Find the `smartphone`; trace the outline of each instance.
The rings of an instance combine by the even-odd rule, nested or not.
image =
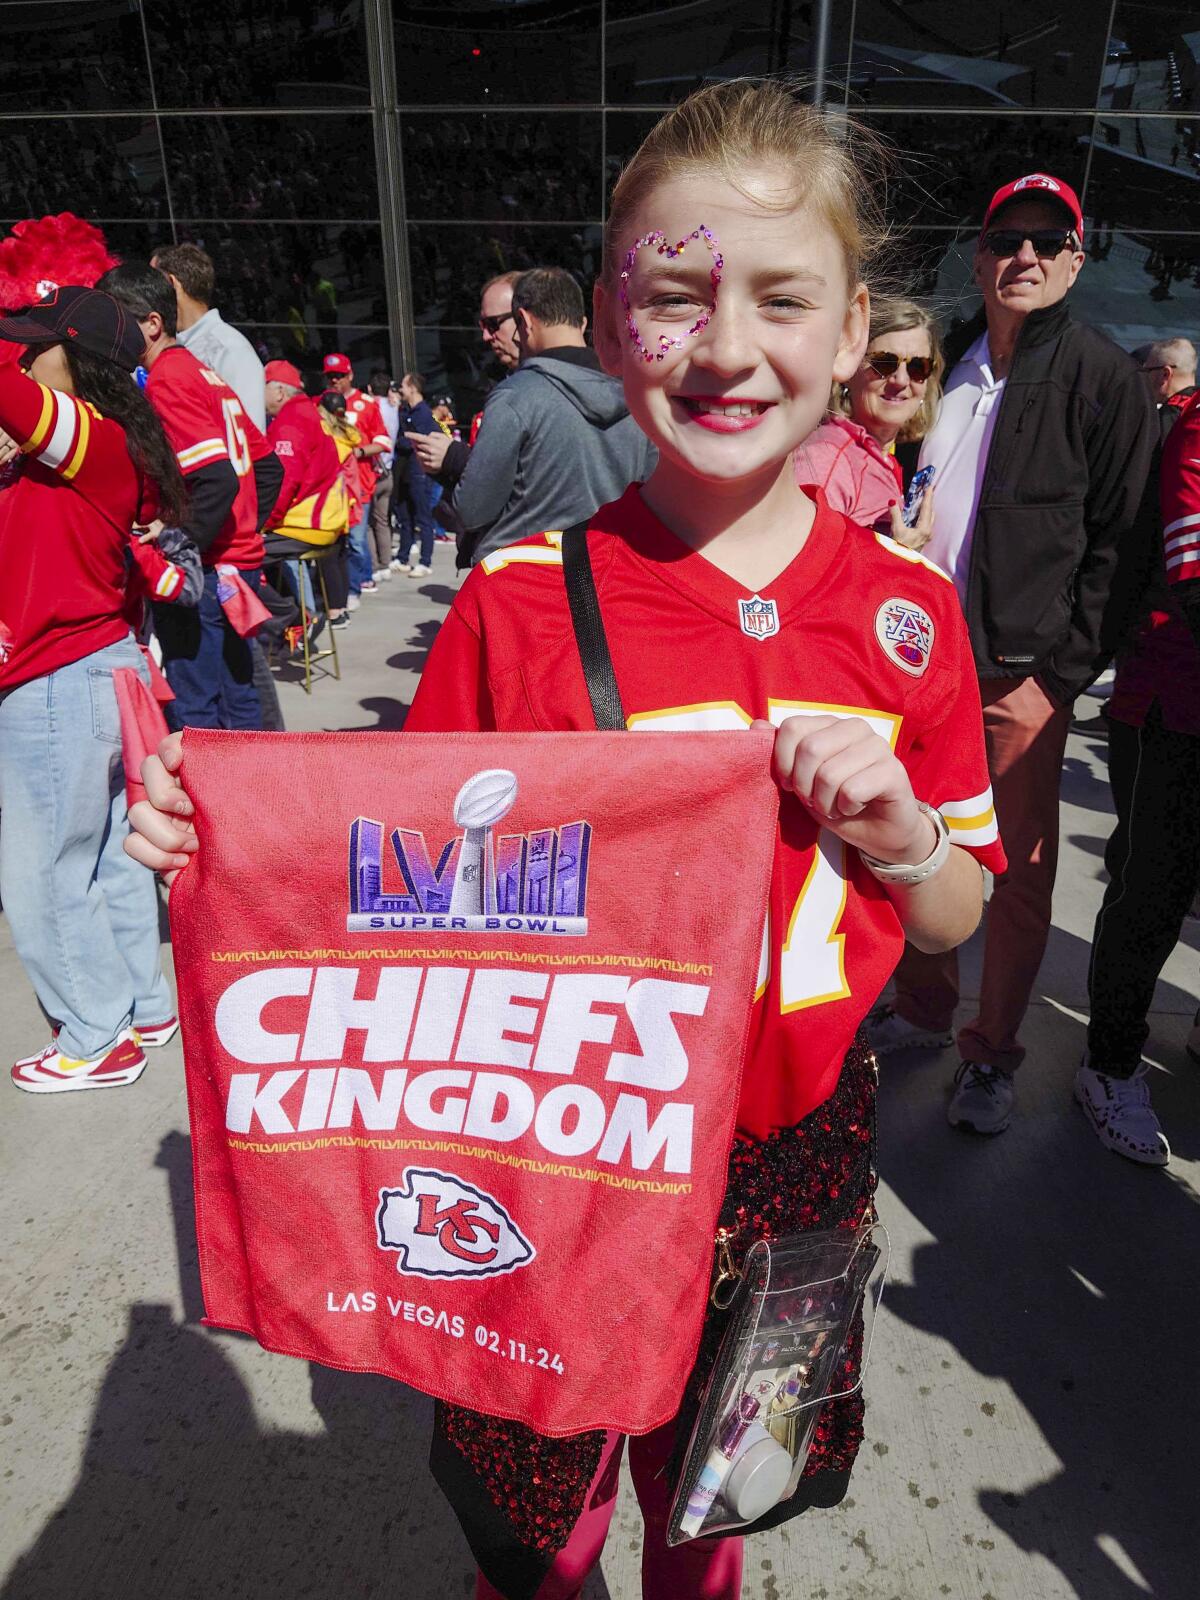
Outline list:
[[[923,499],[935,476],[936,468],[931,465],[920,469],[910,482],[902,512],[902,520],[906,527],[914,526],[918,518]]]

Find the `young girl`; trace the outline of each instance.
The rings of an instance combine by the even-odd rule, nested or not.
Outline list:
[[[951,947],[972,932],[981,911],[981,864],[1003,866],[988,790],[976,681],[953,584],[919,557],[850,522],[798,488],[791,455],[823,418],[832,382],[852,377],[866,347],[869,309],[864,279],[879,229],[866,180],[843,139],[779,85],[736,82],[702,89],[660,122],[625,171],[615,191],[593,317],[597,349],[660,455],[652,477],[592,517],[587,543],[628,727],[636,731],[739,728],[764,719],[776,725],[775,768],[784,792],[764,954],[722,1218],[739,1257],[756,1237],[859,1222],[873,1197],[874,1070],[855,1032],[908,939],[927,951]],[[601,1549],[612,1512],[622,1438],[600,1432],[551,1441],[521,1426],[448,1405],[439,1406],[432,1462],[480,1562],[479,1597],[562,1600],[578,1594]],[[564,592],[560,533],[550,532],[493,553],[465,582],[436,641],[407,725],[413,731],[590,729],[594,724]],[[645,1519],[643,1594],[733,1600],[740,1593],[741,1539],[697,1540],[671,1550],[665,1543],[675,1425],[630,1442],[631,1470]],[[152,807],[140,811],[134,854],[161,871],[183,866],[194,847],[174,747],[145,765]],[[842,1498],[861,1435],[861,1402],[849,1398],[826,1406],[801,1491],[787,1513]],[[712,1315],[688,1395],[700,1386],[722,1328]],[[613,1350],[613,1361],[636,1361],[637,1351]]]

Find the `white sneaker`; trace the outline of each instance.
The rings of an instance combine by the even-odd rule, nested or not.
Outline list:
[[[353,612],[360,609],[361,603],[359,596],[353,593],[349,593],[347,600],[347,612]]]
[[[180,1028],[176,1016],[172,1016],[160,1023],[147,1025],[134,1024],[133,1030],[140,1044],[145,1048],[160,1048],[169,1043],[175,1036]]]
[[[1170,1159],[1170,1148],[1152,1106],[1146,1076],[1148,1068],[1142,1065],[1129,1079],[1112,1077],[1088,1066],[1086,1056],[1074,1076],[1074,1095],[1102,1143],[1111,1150],[1141,1164],[1166,1167]]]
[[[953,1040],[952,1032],[918,1028],[901,1017],[892,1006],[877,1009],[867,1018],[866,1029],[871,1047],[877,1056],[884,1056],[897,1051],[920,1048],[937,1049],[949,1046]]]
[[[423,565],[418,563],[412,566],[407,575],[410,577],[421,577],[431,575],[431,566]]]
[[[146,1059],[136,1033],[127,1028],[102,1056],[80,1059],[64,1057],[53,1040],[37,1056],[23,1058],[11,1068],[11,1080],[18,1088],[31,1093],[56,1093],[128,1085],[136,1081],[146,1067]]]
[[[399,555],[395,555],[390,563],[390,571],[403,571],[407,570],[406,565],[400,560]]]
[[[947,1111],[950,1125],[957,1128],[966,1128],[979,1134],[997,1134],[1005,1130],[1010,1122],[1015,1096],[1011,1075],[989,1065],[963,1060],[954,1076],[955,1089]]]
[[[375,582],[391,581],[392,574],[390,566],[375,571],[373,575]]]

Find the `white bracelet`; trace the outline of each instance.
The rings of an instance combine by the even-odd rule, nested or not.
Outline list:
[[[875,877],[886,884],[913,885],[926,881],[941,869],[949,857],[951,842],[948,825],[939,811],[923,802],[918,802],[918,809],[934,823],[937,839],[934,849],[926,860],[921,864],[889,863],[873,858],[864,851],[859,851],[861,859]]]

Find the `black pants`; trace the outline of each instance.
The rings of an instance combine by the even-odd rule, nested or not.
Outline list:
[[[1110,879],[1095,926],[1089,976],[1091,1019],[1088,1031],[1090,1065],[1113,1076],[1126,1077],[1136,1071],[1149,1030],[1147,1019],[1158,977],[1177,940],[1200,878],[1200,736],[1166,730],[1156,701],[1140,729],[1110,720],[1109,773],[1118,821],[1104,853]]]

